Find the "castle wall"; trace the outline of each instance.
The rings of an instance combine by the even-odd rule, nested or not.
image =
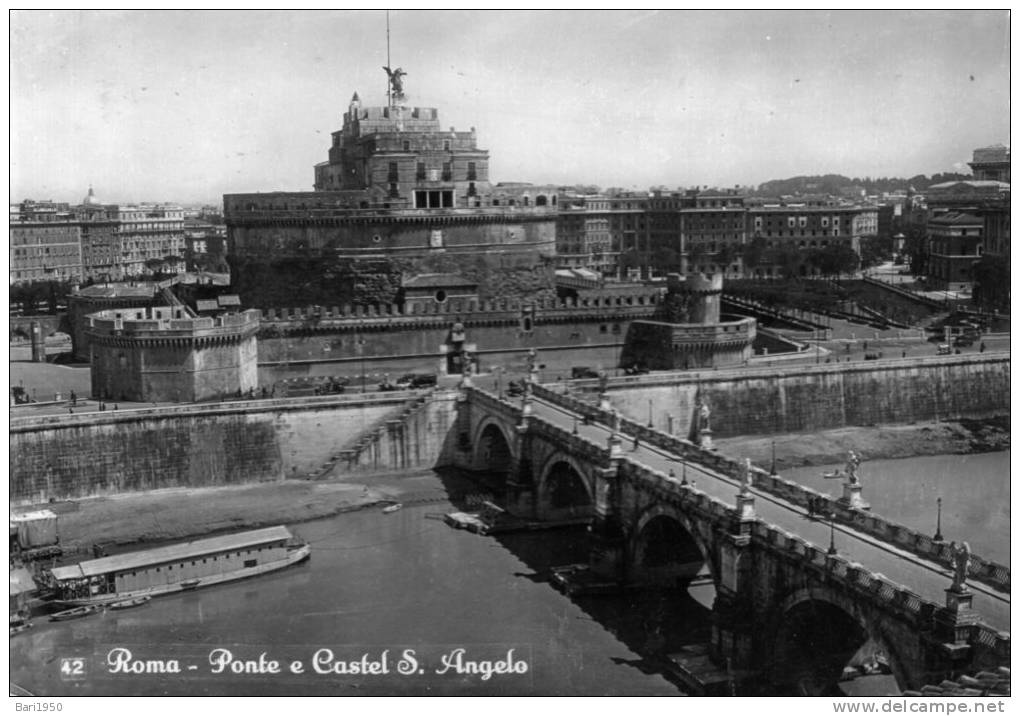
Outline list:
[[[397,258],[433,252],[439,250],[473,252],[481,250],[551,256],[555,254],[555,213],[538,210],[526,220],[511,214],[504,215],[479,213],[468,220],[448,221],[441,213],[431,217],[420,211],[405,221],[396,216],[360,216],[341,222],[314,221],[314,212],[305,212],[304,221],[299,211],[292,221],[285,211],[273,211],[275,220],[248,221],[242,212],[228,224],[229,255],[270,260],[288,255],[300,256],[328,249],[339,251],[341,256],[345,254]]]

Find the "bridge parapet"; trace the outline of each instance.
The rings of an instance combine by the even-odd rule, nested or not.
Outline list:
[[[923,598],[910,589],[839,554],[831,555],[820,548],[774,525],[758,520],[752,525],[751,536],[755,543],[777,557],[809,569],[832,585],[837,584],[848,592],[884,611],[890,611],[908,620],[921,633],[932,633],[934,639],[940,640],[936,635],[937,624],[936,616],[946,608]],[[967,642],[996,660],[1008,659],[1010,652],[1010,634],[1001,632],[980,621],[970,626]]]
[[[851,507],[838,499],[753,466],[754,484],[758,489],[816,513],[835,516],[835,521],[882,540],[948,568],[953,566],[952,550],[948,543],[935,541],[931,536],[892,521],[875,513]],[[721,474],[739,481],[746,467],[738,461],[703,448],[689,441],[647,426],[620,415],[621,431],[651,445],[664,449],[710,468]],[[574,397],[554,391],[544,386],[536,385],[534,391],[536,396],[592,419],[608,424],[614,419],[612,413]],[[972,555],[968,573],[968,577],[1003,591],[1010,591],[1011,575],[1008,567],[976,555]]]

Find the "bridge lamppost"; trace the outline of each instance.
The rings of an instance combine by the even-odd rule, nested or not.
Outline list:
[[[361,384],[361,392],[364,393],[366,389],[365,361],[364,348],[366,342],[363,336],[356,337],[356,343],[358,347],[360,360]]]
[[[573,417],[573,429],[572,431],[574,435],[578,435],[578,420],[576,414]]]
[[[943,542],[943,537],[941,533],[941,514],[942,498],[938,496],[937,501],[937,529],[934,537],[934,541],[939,542]]]
[[[836,555],[837,551],[834,542],[834,521],[836,516],[835,513],[830,513],[830,545],[828,549],[828,555]]]
[[[682,474],[681,485],[688,486],[686,461],[684,456],[681,456]]]
[[[648,399],[648,405],[649,409],[648,426],[650,428],[654,428],[653,417],[653,403],[652,399]]]
[[[771,476],[776,476],[776,444],[774,438],[771,442],[771,451],[772,455],[770,473]]]

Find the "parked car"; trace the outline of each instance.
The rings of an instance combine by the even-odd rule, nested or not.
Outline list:
[[[576,366],[571,369],[571,375],[572,379],[588,379],[599,378],[598,372],[587,366]]]
[[[947,355],[952,353],[951,345],[943,343],[938,345],[937,352],[938,355]]]
[[[433,386],[437,385],[437,376],[434,374],[416,374],[412,373],[405,375],[398,379],[396,383],[398,387],[408,389],[415,389]]]
[[[976,339],[971,335],[965,333],[961,335],[956,336],[954,340],[952,345],[955,347],[968,347],[973,345]]]
[[[523,381],[518,381],[510,380],[507,386],[506,392],[509,397],[516,397],[522,395],[524,392],[524,386]]]
[[[634,364],[634,365],[624,370],[626,375],[639,375],[646,374],[650,371],[642,365],[638,364]]]

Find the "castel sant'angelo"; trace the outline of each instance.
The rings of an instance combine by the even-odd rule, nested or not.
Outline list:
[[[398,300],[402,282],[421,274],[455,274],[476,284],[480,299],[528,296],[535,298],[551,297],[557,208],[556,188],[521,184],[491,184],[489,177],[489,152],[478,147],[476,131],[443,130],[437,108],[407,106],[402,70],[385,68],[390,79],[385,106],[364,106],[356,92],[342,116],[342,128],[333,132],[327,160],[315,166],[314,191],[224,195],[224,205],[233,282],[246,306],[264,307],[316,304],[389,304]]]

